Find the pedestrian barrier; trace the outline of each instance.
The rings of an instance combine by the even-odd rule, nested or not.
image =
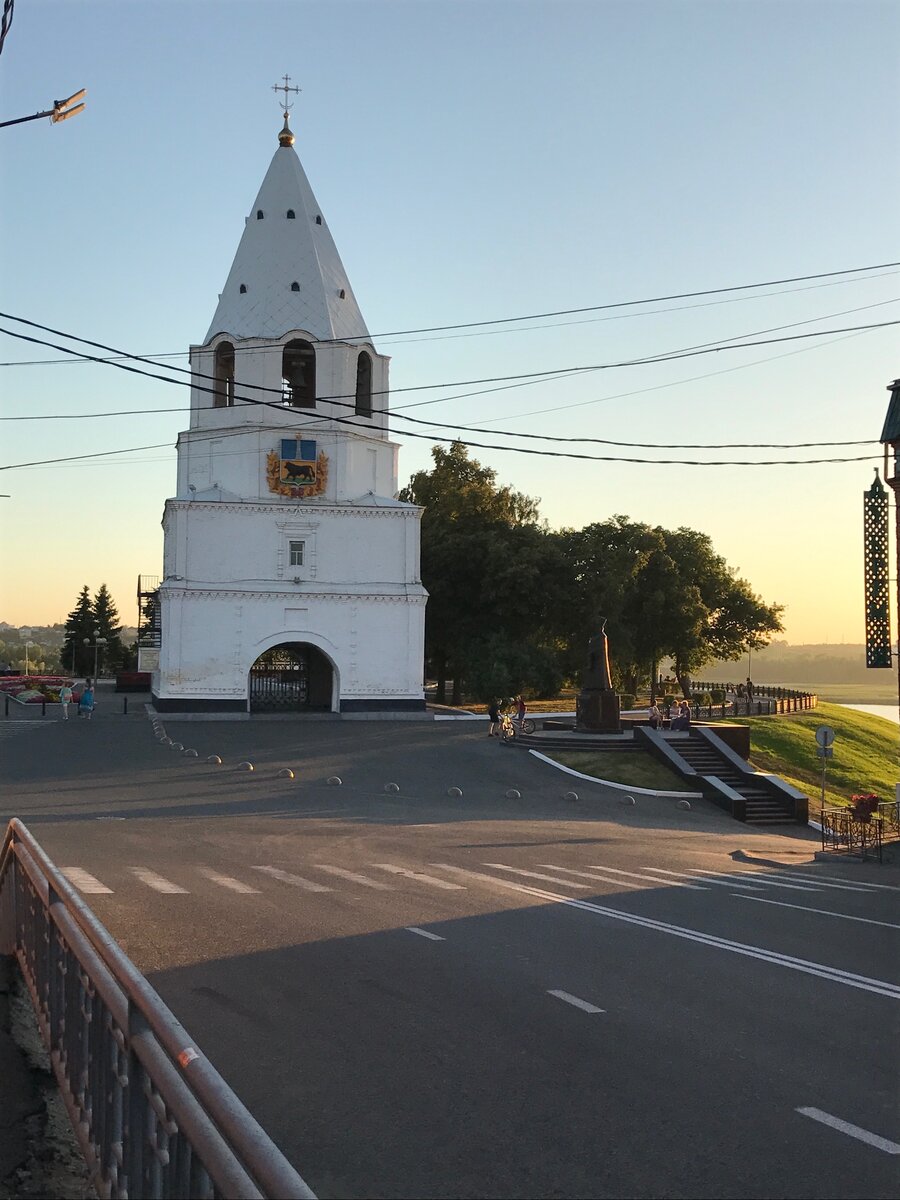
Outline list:
[[[819,814],[822,851],[876,859],[879,863],[883,861],[883,848],[886,843],[900,843],[900,806],[896,802],[879,804],[871,814],[862,820],[848,807],[821,808]]]
[[[13,818],[7,829],[0,853],[0,954],[14,956],[26,982],[60,1090],[96,1189],[102,1200],[206,1198],[296,1198],[315,1200],[314,1194],[231,1090],[164,1003],[21,822]]]

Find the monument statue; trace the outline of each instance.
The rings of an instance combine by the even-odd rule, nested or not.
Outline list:
[[[621,732],[619,698],[613,688],[609,659],[608,638],[606,632],[607,618],[602,618],[599,633],[590,639],[588,646],[588,663],[583,675],[583,688],[576,701],[576,731],[617,733]]]

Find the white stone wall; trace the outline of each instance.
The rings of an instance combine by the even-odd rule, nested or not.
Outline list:
[[[284,642],[306,642],[320,649],[334,666],[333,711],[339,711],[342,701],[422,701],[425,594],[419,579],[419,509],[409,505],[332,507],[318,503],[211,503],[169,500],[164,517],[165,542],[160,669],[154,674],[153,693],[162,700],[246,700],[249,669],[262,652]],[[289,542],[304,541],[303,566],[290,565]]]

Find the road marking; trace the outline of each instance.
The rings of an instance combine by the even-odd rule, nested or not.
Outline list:
[[[405,927],[407,931],[421,936],[430,940],[441,941],[446,940],[445,938],[419,927]]]
[[[819,890],[812,886],[780,882],[758,873],[753,875],[757,882],[766,886],[780,887],[790,890],[809,891],[813,892]],[[713,871],[707,869],[697,868],[691,870],[693,875],[713,876],[729,880],[740,879],[751,873],[745,872],[730,873]]]
[[[82,868],[76,867],[66,867],[61,869],[64,876],[83,893],[96,894],[112,894],[112,890]]]
[[[345,869],[340,867],[323,864],[314,864],[318,870],[324,871],[333,875],[353,881],[377,890],[393,890],[392,886],[380,881],[376,881],[364,876]]]
[[[894,891],[895,892],[900,891],[896,886],[890,885],[879,884],[872,882],[860,882],[845,880],[841,877],[837,877],[829,875],[820,875],[816,872],[816,880],[820,879],[829,880],[837,882],[853,882],[858,886],[865,889],[873,889]],[[808,878],[804,875],[803,878]]]
[[[811,961],[798,958],[661,921],[628,913],[590,901],[554,893],[526,884],[504,879],[444,863],[431,863],[434,866],[539,898],[688,940],[726,951],[791,969],[900,1001],[900,987],[885,981],[858,975]]]
[[[205,867],[201,867],[197,869],[202,875],[211,881],[221,886],[239,893],[246,894],[259,894],[258,890],[232,877],[227,876]]]
[[[592,869],[596,869],[611,873],[650,881],[658,886],[662,882],[655,877],[609,867],[592,864],[588,864]],[[695,884],[673,881],[666,886],[679,887],[691,890],[709,890],[700,883]]]
[[[588,885],[562,879],[552,876],[528,870],[518,869],[503,864],[486,862],[482,864],[491,868],[507,871],[524,876],[557,883],[572,888],[589,890]]]
[[[369,865],[380,869],[440,888],[447,890],[466,890],[465,886],[438,879],[429,875],[391,864],[373,863]]]
[[[894,924],[888,922],[854,916],[847,914],[798,905],[755,897],[740,896],[736,898],[742,898],[758,902],[776,905],[813,913],[824,915],[900,930],[900,925]]]
[[[554,864],[538,864],[552,869],[569,873],[600,882],[600,881],[618,886],[640,890],[646,890],[644,885],[639,883],[634,883],[624,880],[616,879],[612,879],[594,872],[583,871],[565,868]]]
[[[900,1155],[900,1144],[872,1133],[854,1124],[842,1120],[814,1107],[799,1107],[794,1111],[866,1143],[891,1155]]]
[[[309,880],[281,869],[269,866],[256,865],[252,868],[280,881],[305,890],[315,892],[328,892],[334,890],[329,887]]]
[[[550,989],[548,993],[586,1012],[594,1014],[603,1013],[606,1011],[563,990],[556,990]]]
[[[721,879],[707,878],[706,882],[719,886],[743,888],[747,890],[760,890],[751,885],[747,885],[734,883],[729,880]],[[643,868],[652,872],[669,876],[678,876],[686,878],[697,878],[687,873],[650,867]]]
[[[149,869],[138,867],[130,867],[129,870],[142,882],[154,890],[167,894],[189,894],[187,889],[173,883]]]
[[[868,890],[859,884],[824,882],[818,877],[814,879],[808,876],[782,872],[775,873],[773,878],[802,882],[819,889],[830,889],[863,892]],[[745,871],[738,874],[760,875],[764,872]]]

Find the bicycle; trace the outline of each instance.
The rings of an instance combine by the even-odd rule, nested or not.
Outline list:
[[[513,731],[508,735],[506,740],[519,734],[528,736],[536,731],[536,722],[527,716],[520,721],[517,715],[518,706],[512,703],[501,717],[501,737],[503,737],[504,724],[508,721]]]

